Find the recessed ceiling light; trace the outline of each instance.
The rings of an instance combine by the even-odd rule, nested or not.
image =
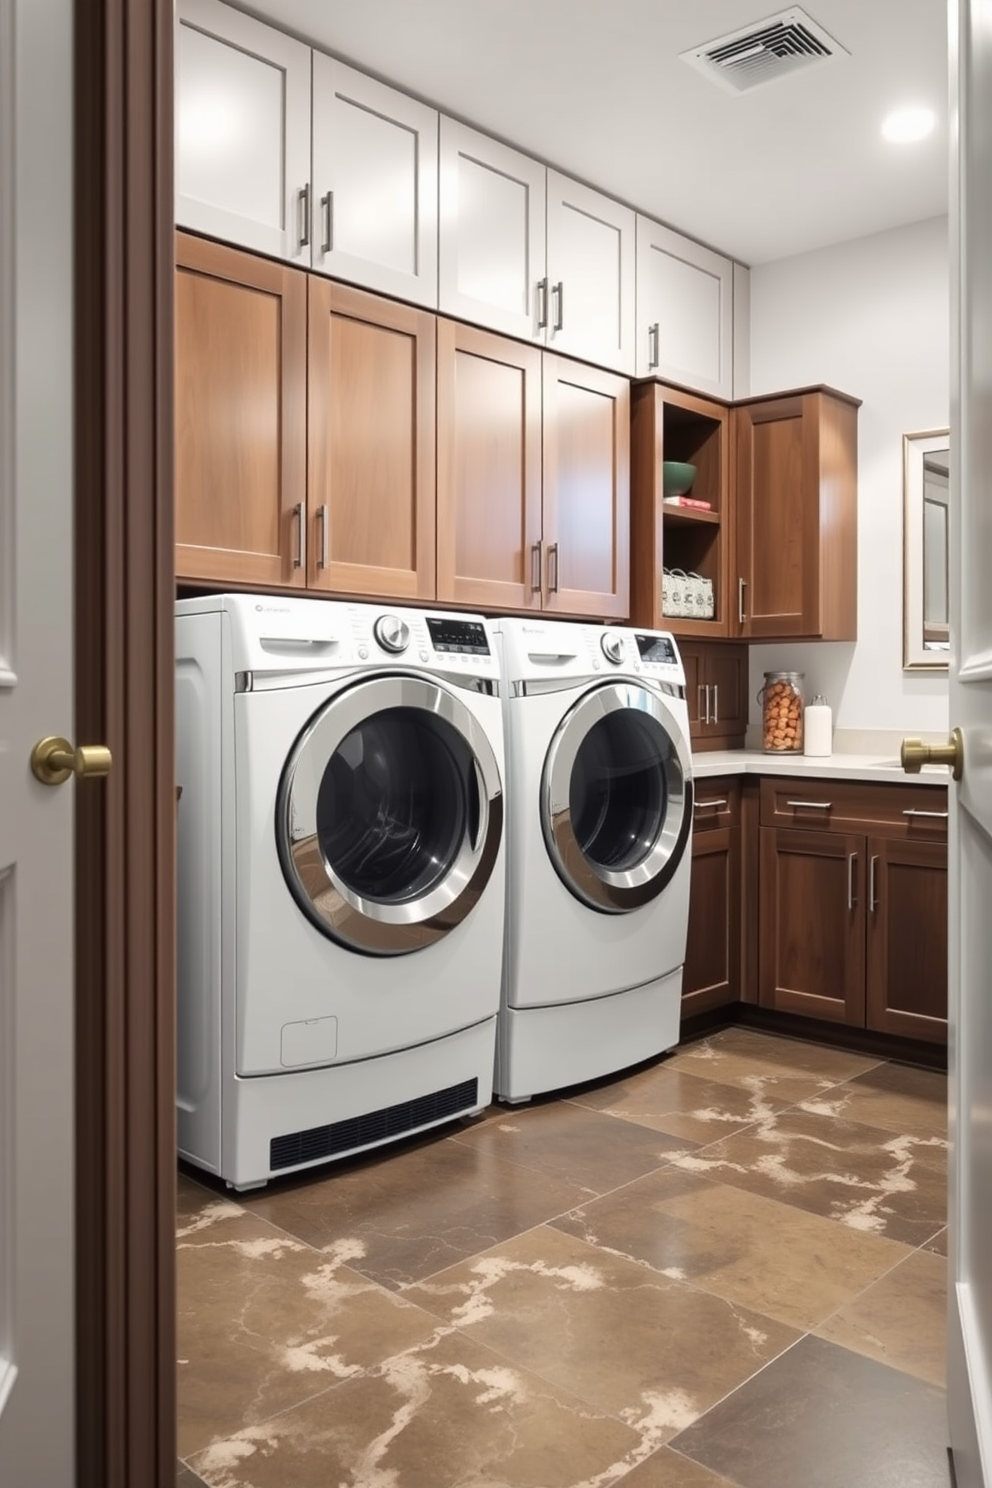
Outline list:
[[[882,135],[891,142],[902,143],[915,142],[924,138],[932,132],[936,121],[934,111],[928,108],[916,107],[896,109],[887,116],[882,125]]]

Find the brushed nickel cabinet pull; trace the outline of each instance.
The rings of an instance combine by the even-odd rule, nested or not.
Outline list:
[[[914,808],[903,809],[902,814],[907,817],[917,817],[946,820],[948,817],[948,811],[933,811]]]
[[[546,329],[548,325],[548,279],[545,277],[537,282],[538,308],[537,329],[542,330]]]
[[[324,216],[324,234],[321,246],[322,254],[327,255],[332,251],[333,193],[329,190],[321,199],[321,205]]]
[[[540,592],[542,585],[542,540],[533,544],[531,550],[531,592]]]
[[[308,183],[298,191],[299,220],[299,248],[309,247],[310,239],[310,187]]]
[[[318,560],[318,567],[325,570],[329,565],[329,542],[328,519],[328,508],[326,503],[318,507],[318,516],[320,523],[321,535],[320,556]]]
[[[790,808],[811,809],[828,810],[832,809],[832,802],[796,800],[787,800],[785,804]]]
[[[876,886],[876,873],[877,865],[879,860],[877,855],[873,855],[870,860],[869,895],[869,908],[870,912],[874,913],[877,907]]]
[[[743,577],[738,577],[739,624],[744,625],[746,616],[745,605],[745,593],[747,585]]]
[[[854,888],[855,872],[858,856],[858,852],[849,853],[848,864],[848,909],[852,910],[855,908],[857,901]]]
[[[548,546],[548,593],[559,593],[559,544],[556,542]],[[552,581],[552,571],[554,576]]]
[[[555,332],[563,330],[563,281],[559,281],[553,286],[552,295],[556,298],[557,304],[557,308],[554,323],[552,328]]]
[[[718,684],[712,684],[713,698],[712,723],[719,724],[718,699]]]
[[[304,523],[303,504],[298,502],[293,509],[293,516],[297,523],[297,540],[296,551],[293,561],[294,570],[303,566],[303,527]]]
[[[729,803],[728,799],[724,798],[702,799],[696,798],[695,803],[696,809],[721,809],[727,807]]]
[[[656,322],[648,327],[649,347],[648,369],[653,370],[658,368],[660,361],[660,324]]]
[[[704,724],[709,724],[709,689],[707,685],[703,684],[697,684],[697,705],[700,721]]]

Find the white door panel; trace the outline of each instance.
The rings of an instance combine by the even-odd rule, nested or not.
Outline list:
[[[949,717],[964,735],[964,776],[950,796],[949,893],[950,937],[950,1186],[948,1412],[958,1488],[990,1488],[992,1481],[992,987],[992,663],[992,523],[989,516],[992,485],[992,265],[992,10],[978,0],[951,0],[951,83],[953,156],[951,178],[952,355],[951,360],[951,633]]]
[[[432,308],[437,306],[437,111],[317,51],[313,55],[313,264],[322,272]]]
[[[440,121],[439,244],[439,308],[443,312],[518,338],[543,342],[546,317],[546,166],[444,116]]]
[[[637,216],[637,374],[642,376],[655,375],[717,397],[733,397],[733,262],[647,218]]]
[[[310,264],[308,211],[310,168],[310,48],[216,0],[181,0],[176,19],[176,94],[175,139],[176,215],[178,225],[257,251],[302,264]]]
[[[630,375],[634,372],[634,343],[635,247],[636,217],[632,210],[549,169],[547,181],[547,260],[550,298],[548,344],[554,349]]]
[[[72,5],[69,0],[0,0],[0,1483],[23,1488],[73,1488],[74,1472],[74,1266],[73,785],[47,789],[32,778],[28,760],[35,738],[72,732],[72,243],[65,229],[65,203],[72,201]]]

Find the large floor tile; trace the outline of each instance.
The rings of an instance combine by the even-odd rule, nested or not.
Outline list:
[[[179,1461],[177,1465],[177,1473],[176,1488],[205,1488],[203,1480],[186,1465]]]
[[[501,1159],[485,1144],[440,1139],[342,1167],[317,1177],[280,1184],[259,1193],[240,1196],[246,1207],[317,1249],[346,1246],[351,1267],[373,1280],[398,1289],[576,1206],[586,1195],[580,1186]],[[489,1123],[478,1129],[481,1137]]]
[[[616,1081],[580,1092],[571,1097],[574,1103],[700,1144],[706,1144],[744,1128],[762,1117],[784,1109],[790,1102],[776,1100],[766,1092],[756,1077],[750,1085],[720,1084],[665,1063]]]
[[[668,1447],[662,1447],[618,1482],[615,1488],[735,1488],[731,1481],[694,1462]]]
[[[839,1116],[896,1132],[916,1135],[947,1137],[947,1076],[941,1072],[890,1063],[886,1063],[855,1077],[842,1085],[803,1103],[803,1108],[818,1113]]]
[[[589,1194],[601,1194],[664,1165],[674,1156],[695,1149],[696,1143],[564,1101],[505,1111],[503,1118],[460,1133],[453,1141],[481,1153],[520,1165],[549,1178],[573,1184]]]
[[[893,1134],[886,1130],[800,1110],[792,1110],[764,1120],[699,1152],[674,1159],[675,1165],[828,1217],[862,1232],[877,1234],[915,1246],[925,1243],[946,1223],[946,1145],[940,1138]]]
[[[550,1228],[541,1227],[410,1289],[407,1295],[503,1355],[514,1366],[529,1369],[599,1408],[653,1433],[657,1447],[787,1347],[799,1336],[793,1329]]]
[[[665,1062],[668,1068],[677,1069],[720,1084],[736,1085],[780,1102],[792,1103],[814,1096],[869,1070],[880,1062],[872,1057],[793,1039],[778,1037],[740,1027],[731,1027],[680,1049]]]
[[[936,1387],[818,1338],[807,1337],[675,1439],[676,1449],[744,1488],[948,1488],[945,1394]]]
[[[948,1247],[949,1233],[946,1227],[925,1244],[924,1248],[928,1251],[937,1254],[946,1258],[948,1255]]]
[[[213,1441],[288,1408],[432,1335],[435,1319],[350,1269],[347,1243],[320,1253],[236,1205],[189,1187],[184,1190],[177,1242],[177,1268],[179,1455],[184,1458]],[[198,1209],[192,1202],[197,1191],[201,1197]]]
[[[815,1330],[820,1336],[943,1387],[946,1379],[947,1271],[945,1258],[925,1251],[915,1251],[857,1298],[847,1303]]]
[[[649,1435],[598,1411],[526,1371],[514,1367],[464,1335],[443,1336],[443,1331],[431,1344],[393,1358],[373,1372],[343,1383],[300,1408],[245,1430],[195,1456],[192,1465],[211,1488],[484,1488],[608,1488],[654,1449]]]
[[[822,1321],[913,1252],[892,1240],[840,1227],[834,1221],[679,1169],[667,1168],[553,1221],[554,1227],[629,1258],[643,1262],[665,1274],[804,1330]]]

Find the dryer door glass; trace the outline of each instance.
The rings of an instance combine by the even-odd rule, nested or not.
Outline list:
[[[277,807],[277,842],[286,879],[303,911],[322,932],[354,949],[376,954],[397,954],[425,947],[456,927],[476,902],[492,873],[502,834],[502,797],[498,765],[486,735],[474,713],[451,690],[415,677],[378,677],[352,686],[327,703],[301,733],[284,771]]]
[[[558,873],[574,895],[596,909],[616,913],[633,910],[655,898],[670,880],[688,845],[691,820],[691,789],[688,745],[666,702],[652,689],[632,684],[606,684],[584,695],[564,718],[548,750],[542,784],[542,823],[548,848]]]

